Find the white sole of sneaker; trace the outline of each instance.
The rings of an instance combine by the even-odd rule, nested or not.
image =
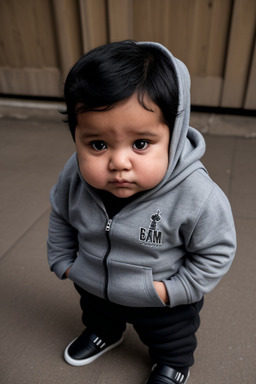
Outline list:
[[[190,371],[189,369],[187,378],[184,384],[186,384],[187,383],[190,376]]]
[[[115,343],[111,345],[105,349],[101,352],[100,352],[96,355],[89,358],[88,358],[81,360],[72,359],[69,355],[67,351],[70,346],[77,338],[74,339],[66,348],[64,352],[64,358],[67,363],[73,366],[81,366],[86,365],[91,363],[95,360],[100,357],[107,352],[116,347],[120,345],[123,341],[124,337],[122,335],[122,338]]]

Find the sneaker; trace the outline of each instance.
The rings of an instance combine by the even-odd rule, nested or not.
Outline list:
[[[168,366],[155,364],[152,369],[151,373],[148,379],[145,384],[186,384],[188,380],[189,376],[189,370],[186,375]]]
[[[82,366],[91,363],[105,353],[116,347],[121,344],[123,340],[123,336],[117,340],[114,340],[113,343],[106,343],[94,333],[87,329],[80,335],[80,336],[72,341],[66,348],[64,352],[64,357],[65,361],[71,365],[76,366]]]

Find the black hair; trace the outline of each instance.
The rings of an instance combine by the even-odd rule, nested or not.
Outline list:
[[[104,111],[113,107],[116,103],[129,97],[137,92],[139,102],[145,109],[150,110],[145,103],[144,97],[148,96],[161,110],[166,123],[172,133],[172,131],[178,111],[179,98],[177,77],[172,63],[167,54],[154,45],[142,44],[138,44],[133,41],[118,42],[110,43],[91,50],[77,61],[68,74],[65,84],[65,99],[67,108],[68,122],[73,139],[75,140],[75,130],[77,123],[76,115],[79,113],[96,110]]]

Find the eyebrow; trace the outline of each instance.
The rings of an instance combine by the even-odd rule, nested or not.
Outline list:
[[[82,136],[82,138],[91,139],[91,138],[96,139],[97,139],[97,138],[102,136],[102,134],[94,133],[83,133]]]
[[[82,138],[91,139],[96,139],[102,137],[102,133],[93,133],[88,132],[90,133],[84,133],[82,134]],[[136,132],[136,135],[141,138],[150,136],[151,137],[157,137],[158,135],[158,133],[156,133],[148,131],[144,131],[142,132]]]
[[[154,137],[158,136],[158,134],[153,132],[148,131],[144,131],[142,132],[137,132],[137,135],[142,137],[145,136],[150,136]]]

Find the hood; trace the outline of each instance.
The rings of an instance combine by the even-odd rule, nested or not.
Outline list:
[[[189,126],[190,116],[190,84],[191,86],[190,76],[187,68],[183,62],[173,56],[169,50],[159,43],[149,42],[138,42],[138,44],[152,46],[156,47],[167,55],[175,68],[176,74],[178,80],[179,94],[179,99],[178,116],[176,118],[169,150],[169,164],[167,172],[164,178],[158,186],[153,189],[154,193],[165,186],[169,189],[171,189],[179,183],[191,173],[200,168],[204,168],[199,160],[205,152],[205,142],[203,136],[195,129]]]

